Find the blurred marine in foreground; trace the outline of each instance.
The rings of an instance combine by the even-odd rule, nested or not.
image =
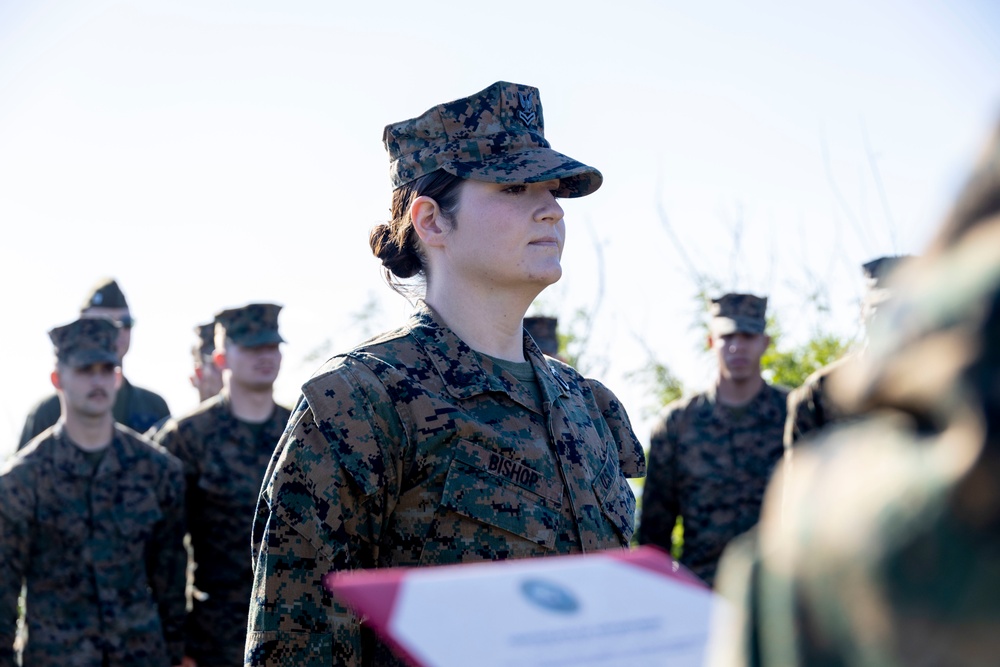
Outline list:
[[[961,198],[927,254],[901,269],[894,279],[897,290],[892,303],[873,327],[867,358],[856,364],[842,390],[844,404],[867,418],[836,430],[826,431],[796,450],[795,474],[789,479],[782,518],[780,473],[769,487],[760,526],[726,552],[718,584],[741,608],[734,625],[719,629],[717,665],[996,665],[1000,649],[1000,394],[1000,129]]]

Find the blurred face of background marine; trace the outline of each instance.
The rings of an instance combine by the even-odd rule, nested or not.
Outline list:
[[[62,398],[64,412],[67,416],[74,417],[95,418],[110,414],[121,380],[120,369],[111,363],[102,362],[76,367],[63,363],[58,363],[51,376],[52,383]]]
[[[770,337],[764,334],[755,334],[738,331],[727,335],[710,334],[709,343],[716,356],[718,362],[720,375],[724,379],[739,382],[749,380],[760,376],[761,358],[770,343]]]
[[[231,339],[227,339],[225,349],[215,351],[214,359],[218,368],[228,371],[229,383],[254,391],[271,390],[281,366],[282,354],[278,343],[247,347],[235,344]]]
[[[81,311],[81,318],[102,318],[111,320],[119,325],[116,343],[116,351],[118,355],[119,363],[121,363],[130,346],[131,330],[134,322],[127,307],[119,308],[93,306]]]
[[[189,379],[192,385],[199,392],[199,400],[203,401],[219,393],[223,386],[222,372],[215,363],[211,355],[202,355],[196,351],[193,372]]]

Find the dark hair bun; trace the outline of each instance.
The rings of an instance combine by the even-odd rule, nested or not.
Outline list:
[[[382,223],[375,226],[371,231],[369,241],[373,254],[381,260],[383,266],[394,275],[402,279],[410,278],[420,272],[422,264],[412,241],[412,229],[407,232],[404,247],[400,248],[389,225]]]

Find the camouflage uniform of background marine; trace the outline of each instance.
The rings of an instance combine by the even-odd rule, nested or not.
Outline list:
[[[180,463],[160,448],[116,423],[111,443],[96,465],[68,438],[61,422],[9,459],[0,473],[0,561],[4,570],[0,582],[0,667],[16,665],[13,646],[22,580],[26,586],[26,625],[29,637],[22,653],[25,667],[66,666],[113,667],[178,665],[183,651],[182,630],[185,611],[184,573],[187,557],[184,547],[183,477]],[[61,359],[75,359],[82,354],[117,363],[114,350],[115,326],[107,320],[82,320],[49,332]]]
[[[350,352],[333,358],[306,384],[263,487],[254,528],[255,584],[245,664],[295,667],[400,664],[387,647],[359,628],[359,620],[325,591],[321,579],[332,570],[477,562],[623,548],[632,536],[635,502],[625,478],[644,474],[643,452],[618,401],[604,387],[589,382],[563,363],[544,357],[526,333],[522,343],[535,380],[521,380],[490,358],[476,353],[445,326],[430,308],[423,305],[403,328],[383,335]],[[511,142],[526,149],[541,145],[541,108],[522,104],[538,99],[534,88],[500,83],[470,98],[433,109],[451,131],[473,135],[487,150],[491,143],[476,135],[475,118],[485,133],[512,128]],[[394,174],[406,171],[405,152],[395,142],[408,131],[415,138],[431,122],[424,120],[387,127],[386,142],[394,163]],[[509,114],[532,108],[532,136]],[[563,187],[590,187],[570,180]],[[465,174],[468,167],[448,165]],[[525,177],[515,171],[511,181]]]
[[[759,528],[730,547],[720,571],[720,589],[741,606],[733,626],[721,629],[714,643],[721,649],[713,665],[805,665],[993,665],[1000,655],[1000,480],[1000,220],[1000,128],[984,163],[959,202],[942,239],[967,228],[961,241],[901,268],[893,280],[898,287],[884,317],[880,314],[872,330],[867,358],[852,369],[839,399],[855,411],[872,415],[862,421],[824,433],[807,448],[796,450],[796,464],[783,514],[779,503],[783,472],[770,485]]]
[[[791,391],[788,398],[788,411],[784,436],[784,442],[786,451],[797,445],[803,437],[819,429],[846,419],[842,408],[833,401],[828,386],[829,381],[850,358],[849,356],[832,363],[811,374],[801,386]],[[889,293],[885,285],[885,279],[903,257],[886,256],[877,258],[861,266],[869,287],[864,298],[863,311],[871,313],[888,299]]]
[[[164,399],[154,392],[131,384],[123,376],[121,386],[117,393],[113,409],[114,420],[139,433],[144,433],[153,425],[169,417],[169,409]],[[56,423],[60,415],[60,403],[57,395],[54,394],[42,400],[31,409],[26,418],[19,441],[18,447],[22,448],[32,439],[49,427]],[[92,307],[121,308],[129,308],[124,296],[115,280],[107,279],[99,282],[81,307],[81,313]]]
[[[718,560],[726,544],[756,523],[766,482],[783,453],[782,437],[785,423],[787,390],[765,384],[748,404],[735,408],[718,403],[714,389],[671,403],[652,432],[649,455],[649,471],[644,487],[638,538],[640,543],[656,545],[669,551],[672,546],[672,534],[677,517],[683,517],[684,541],[680,561],[709,584],[713,582]],[[750,295],[729,294],[713,302],[713,316],[735,320],[740,331],[764,333],[766,300]]]
[[[200,667],[219,665],[242,665],[246,634],[246,625],[253,578],[249,546],[256,505],[265,471],[290,415],[289,409],[276,404],[270,418],[256,429],[233,415],[227,391],[201,403],[190,415],[167,422],[155,439],[183,462],[187,481],[187,502],[188,522],[195,564],[193,608],[188,617],[185,636],[186,654],[194,658]],[[222,311],[216,319],[236,344],[249,346],[282,341],[277,329],[278,305],[253,304],[247,307]]]

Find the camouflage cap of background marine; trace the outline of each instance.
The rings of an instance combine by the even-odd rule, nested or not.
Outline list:
[[[546,355],[553,357],[557,356],[559,347],[557,334],[558,318],[547,316],[524,317],[523,325],[540,350]]]
[[[104,278],[97,282],[93,287],[79,310],[83,312],[93,307],[110,308],[128,308],[127,302],[123,293],[114,279],[108,278]]]
[[[214,335],[215,329],[215,321],[195,326],[194,331],[198,337],[199,343],[196,347],[200,356],[204,357],[213,355],[215,347]]]
[[[412,119],[388,125],[384,128],[383,141],[390,158],[390,173],[393,189],[440,169],[464,179],[507,184],[529,183],[562,179],[556,195],[562,197],[578,197],[593,193],[600,187],[603,178],[599,171],[553,150],[544,136],[543,114],[538,90],[533,87],[500,81],[469,97],[439,105]]]
[[[761,334],[765,332],[767,298],[749,294],[729,293],[712,300],[710,308],[711,316],[710,329],[713,334],[723,336],[738,332],[753,334]]]
[[[116,345],[118,334],[118,326],[110,320],[102,318],[82,318],[65,325],[54,328],[47,333],[54,347],[58,361],[74,368],[80,368],[97,363],[110,363],[118,367],[119,363]]]
[[[215,317],[216,324],[224,329],[226,338],[243,347],[251,347],[274,344],[285,342],[278,332],[278,315],[283,306],[273,304],[255,303],[240,307],[228,309],[218,313]]]

